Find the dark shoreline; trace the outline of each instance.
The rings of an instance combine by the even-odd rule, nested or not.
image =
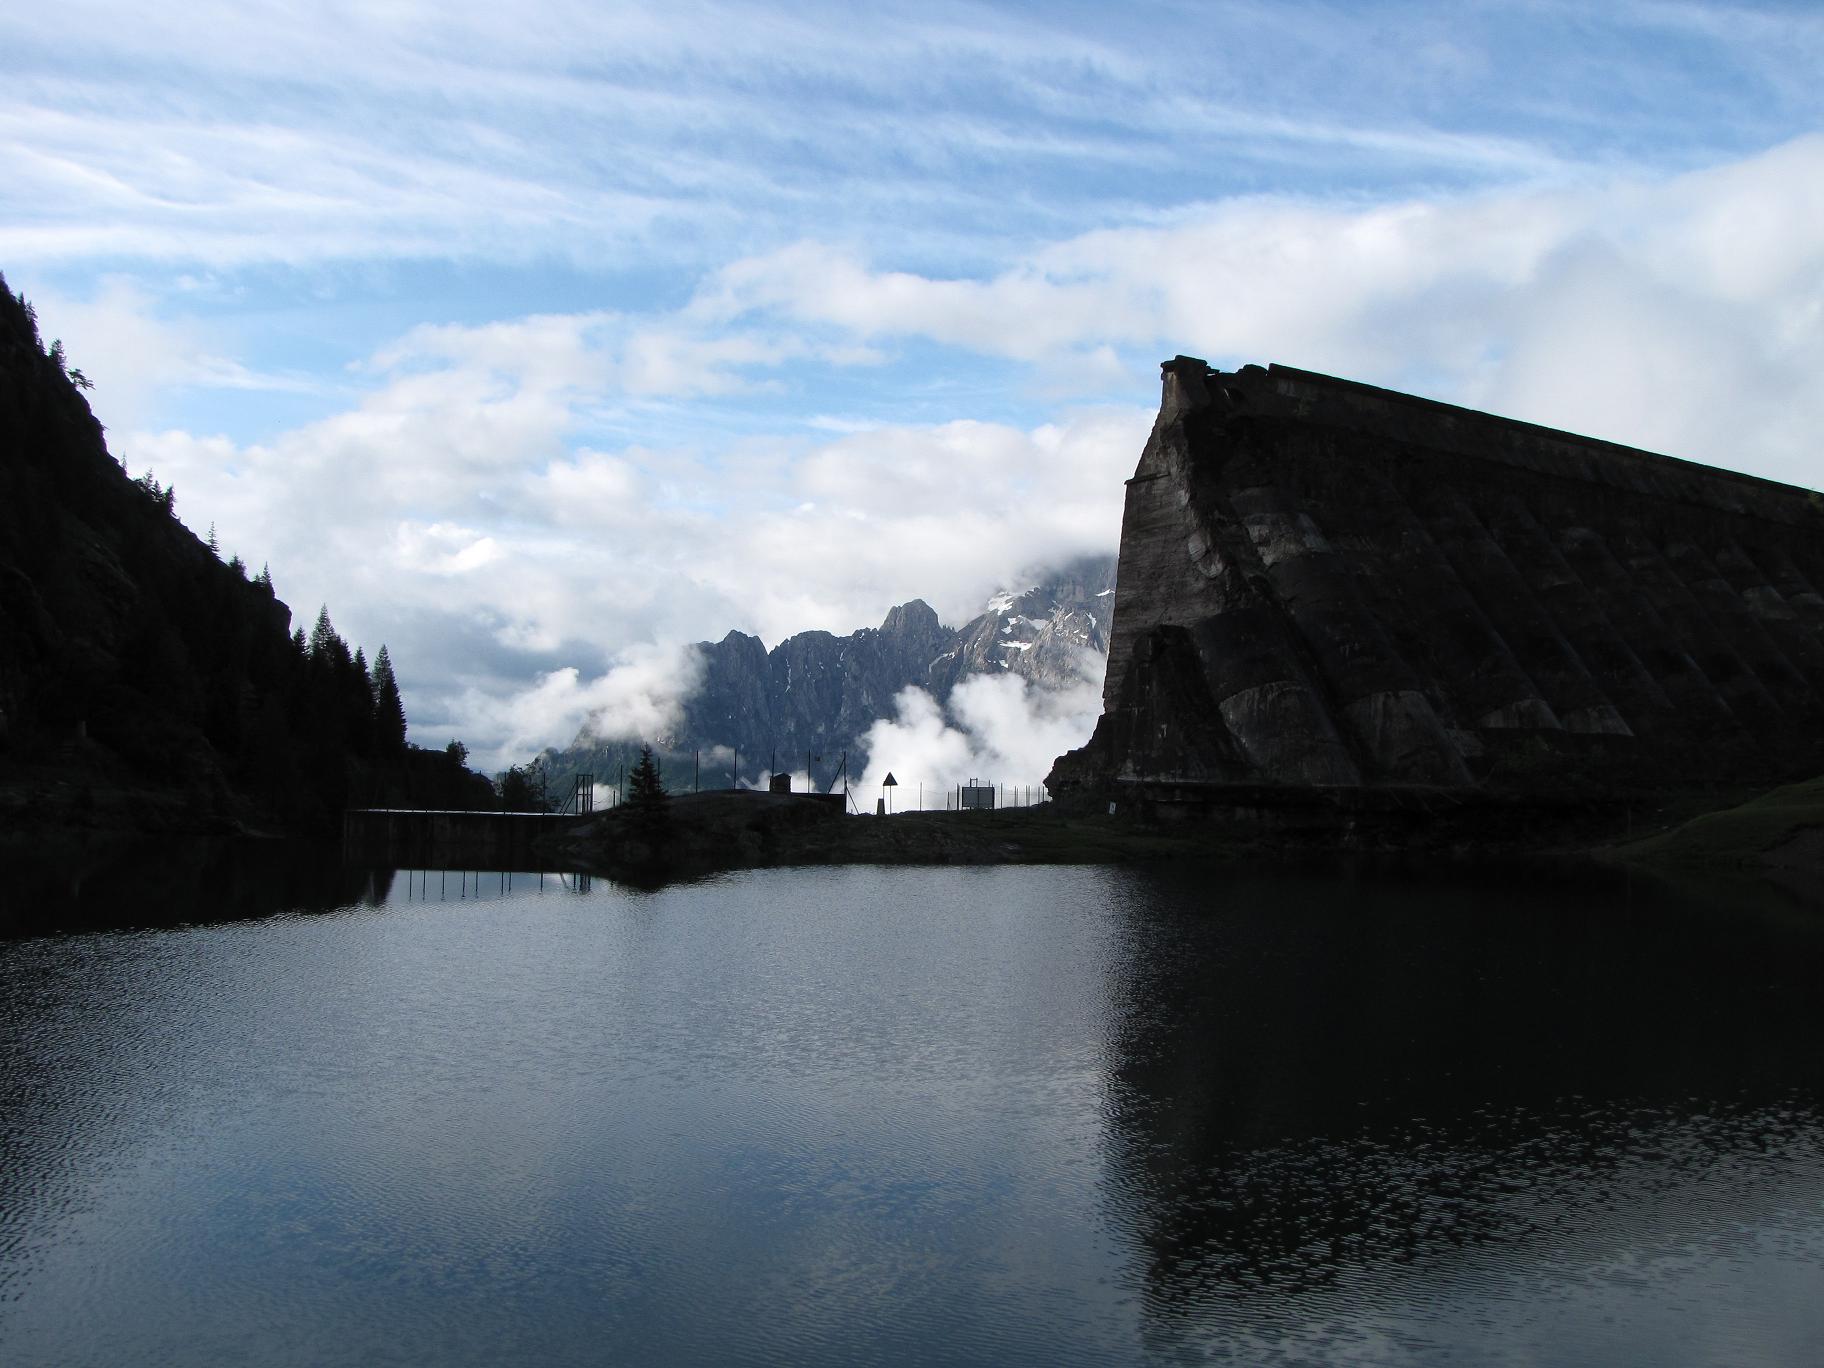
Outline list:
[[[1824,781],[1815,781],[1785,813],[1791,829],[1763,821],[1751,827],[1764,846],[1713,844],[1693,856],[1687,833],[1728,815],[1751,811],[1774,794],[1739,804],[1711,796],[1568,803],[1513,799],[1471,804],[1376,803],[1371,813],[1340,813],[1334,805],[1299,794],[1277,808],[1254,794],[1227,809],[1166,810],[1140,805],[1051,804],[986,812],[909,812],[887,818],[843,816],[801,798],[739,791],[686,795],[671,800],[669,833],[656,848],[634,831],[623,812],[611,811],[539,842],[539,851],[569,869],[653,883],[736,869],[829,864],[1130,864],[1166,861],[1297,865],[1570,867],[1619,866],[1667,878],[1768,878],[1807,899],[1824,902],[1824,873],[1806,855],[1824,827]]]
[[[888,818],[847,815],[829,800],[742,790],[673,796],[668,838],[655,850],[630,831],[624,810],[610,810],[546,836],[512,860],[511,867],[563,869],[649,885],[744,869],[813,865],[1201,864],[1405,869],[1483,867],[1537,870],[1607,867],[1675,882],[1774,885],[1805,902],[1824,906],[1824,777],[1747,798],[1712,794],[1565,803],[1513,798],[1465,804],[1422,794],[1379,795],[1356,810],[1333,794],[1251,791],[1226,806],[1124,800],[1067,803],[979,812],[903,812]],[[322,835],[257,827],[188,795],[111,785],[96,788],[93,802],[75,803],[67,783],[55,802],[21,802],[24,793],[0,791],[0,866],[58,858],[79,865],[110,862],[121,850],[167,842],[241,840],[338,848]],[[493,868],[497,862],[482,850],[354,850],[343,847],[342,858],[363,865]]]

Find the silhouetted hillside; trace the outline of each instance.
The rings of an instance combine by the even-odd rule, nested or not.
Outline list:
[[[384,648],[373,669],[339,637],[323,611],[311,636],[295,630],[265,571],[251,577],[237,559],[226,564],[175,516],[175,493],[149,473],[133,481],[112,457],[82,392],[89,383],[54,343],[44,346],[32,308],[0,283],[0,824],[15,829],[46,823],[167,826],[258,824],[321,829],[349,802],[407,801],[468,806],[492,801],[487,781],[463,768],[459,751],[430,752],[407,746],[403,713]]]

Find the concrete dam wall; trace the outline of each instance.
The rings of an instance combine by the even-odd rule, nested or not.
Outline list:
[[[1182,356],[1164,365],[1162,410],[1127,491],[1103,715],[1089,744],[1059,760],[1050,783],[1061,795],[1119,783],[1591,794],[1724,782],[1776,782],[1824,771],[1824,497],[1809,491],[1282,366],[1223,372]]]

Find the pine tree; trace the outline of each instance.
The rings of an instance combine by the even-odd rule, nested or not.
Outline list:
[[[655,857],[669,838],[671,817],[668,797],[664,789],[659,768],[649,745],[642,745],[640,758],[628,774],[626,804],[629,821],[635,834],[646,842]]]
[[[376,731],[372,681],[363,650],[358,646],[352,659],[345,667],[338,664],[339,694],[342,702],[344,735],[348,746],[357,756],[367,757],[374,753]]]
[[[377,744],[382,754],[394,754],[404,751],[406,744],[407,720],[387,647],[383,643],[375,659],[371,676]]]
[[[334,658],[336,644],[342,644],[345,653],[346,649],[333,626],[325,603],[320,607],[320,612],[309,638],[309,654],[313,663],[325,664]]]
[[[542,756],[525,767],[513,766],[502,776],[499,790],[503,809],[509,811],[543,812],[550,811]]]

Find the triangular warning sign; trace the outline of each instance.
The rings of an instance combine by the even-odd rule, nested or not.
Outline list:
[[[898,782],[891,772],[889,772],[883,782],[883,787],[898,786]]]

